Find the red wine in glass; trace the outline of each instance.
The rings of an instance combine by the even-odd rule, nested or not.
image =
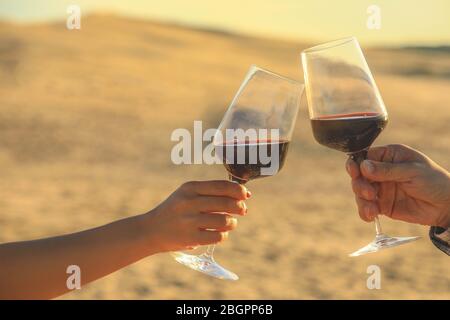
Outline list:
[[[280,171],[283,167],[289,146],[289,140],[259,140],[255,141],[246,141],[242,142],[236,141],[225,142],[216,146],[216,151],[222,159],[224,165],[230,176],[230,180],[243,184],[251,180],[272,175]],[[275,165],[276,171],[269,175],[262,174],[264,168],[268,168]],[[272,162],[277,160],[277,165]]]
[[[388,121],[387,115],[373,112],[358,112],[346,114],[338,114],[327,116],[322,116],[311,119],[313,134],[317,142],[327,147],[350,154],[354,154],[358,152],[362,152],[371,145],[381,132],[386,126]]]

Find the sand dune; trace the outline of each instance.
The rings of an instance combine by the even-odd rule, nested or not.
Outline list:
[[[192,128],[193,120],[204,120],[206,126],[215,127],[251,64],[255,64],[296,79],[302,79],[299,54],[306,43],[248,37],[115,17],[98,15],[84,18],[81,31],[68,31],[63,22],[44,25],[28,25],[0,24],[0,164],[2,171],[0,182],[0,242],[54,235],[95,226],[122,217],[148,211],[184,181],[193,179],[226,178],[224,168],[217,166],[173,166],[170,161],[170,134],[176,127]],[[347,254],[371,240],[374,228],[358,219],[349,182],[344,170],[345,156],[319,146],[312,138],[304,100],[285,168],[278,176],[248,184],[254,195],[249,204],[249,215],[241,220],[238,230],[232,234],[229,241],[217,248],[217,260],[240,275],[242,280],[232,283],[212,279],[184,268],[166,254],[151,257],[66,296],[64,298],[129,298],[150,299],[183,298],[243,299],[252,298],[367,298],[371,299],[450,298],[449,258],[433,247],[427,236],[427,228],[383,219],[384,230],[393,235],[420,235],[424,238],[416,243],[356,259],[347,258]],[[390,124],[376,143],[405,143],[422,150],[449,170],[450,166],[450,94],[450,56],[449,52],[391,49],[369,49],[367,57],[390,114]],[[366,287],[366,268],[374,263],[382,269],[382,290],[369,291]]]

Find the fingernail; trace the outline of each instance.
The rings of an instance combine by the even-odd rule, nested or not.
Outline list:
[[[248,209],[247,208],[246,203],[242,201],[241,202],[241,207],[244,211],[244,214],[246,214]]]
[[[347,161],[345,167],[346,165],[346,170],[350,175],[350,165],[349,161]]]
[[[252,194],[248,189],[246,193],[247,198],[249,198],[253,195]]]
[[[375,169],[373,164],[372,162],[368,160],[364,160],[362,163],[363,168],[369,173],[373,173]]]
[[[369,206],[365,206],[364,208],[364,212],[366,216],[366,217],[370,218],[371,216],[370,208]]]

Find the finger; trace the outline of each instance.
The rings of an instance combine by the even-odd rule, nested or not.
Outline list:
[[[367,158],[370,160],[389,162],[398,162],[411,161],[424,162],[430,159],[422,153],[406,145],[400,144],[391,144],[385,146],[373,147],[368,150]]]
[[[201,213],[198,218],[198,227],[201,229],[207,229],[221,231],[229,231],[235,229],[237,225],[237,219],[227,214]]]
[[[378,201],[377,201],[380,214],[391,217],[394,211],[394,203],[396,202],[396,198],[400,196],[399,195],[396,185],[396,182],[383,182],[380,186],[378,193]]]
[[[377,199],[379,194],[380,188],[380,183],[376,182],[369,182],[374,190],[375,192],[375,196]]]
[[[379,146],[377,147],[372,147],[368,150],[367,157],[368,160],[381,161],[383,161],[383,159],[388,149],[388,147],[386,146]]]
[[[199,245],[203,245],[214,244],[224,241],[228,238],[228,232],[216,231],[203,230],[199,230],[196,235],[196,240]]]
[[[421,210],[411,211],[408,202],[409,201],[405,199],[396,203],[396,210],[389,217],[393,219],[415,224],[419,224],[431,226],[436,225],[436,218],[437,214],[430,214],[429,212]],[[445,224],[442,225],[445,226]]]
[[[377,195],[377,191],[373,185],[366,180],[364,179],[359,178],[357,179],[353,179],[352,182],[352,189],[355,194],[356,195],[361,198],[371,201],[376,200]]]
[[[414,162],[394,163],[373,161],[371,160],[364,160],[361,164],[361,172],[364,177],[372,181],[379,181],[377,182],[390,181],[403,182],[408,181],[416,177],[422,173],[423,169],[420,163]]]
[[[372,201],[368,201],[357,196],[355,196],[355,198],[358,208],[358,212],[361,219],[367,222],[370,222],[374,220],[374,219],[379,213],[378,207],[376,203]]]
[[[247,208],[246,203],[242,200],[238,200],[226,197],[214,196],[198,196],[193,200],[194,208],[201,212],[223,212],[235,214],[244,215],[247,213]]]
[[[351,178],[354,179],[358,178],[360,175],[360,171],[359,167],[355,161],[354,161],[350,158],[348,158],[346,162],[346,169]]]
[[[230,197],[239,200],[243,200],[247,199],[251,197],[251,192],[248,191],[246,187],[240,184],[234,182],[223,180],[215,180],[211,181],[194,181],[188,182],[183,185],[183,188],[189,191],[194,192],[200,195],[217,196]]]

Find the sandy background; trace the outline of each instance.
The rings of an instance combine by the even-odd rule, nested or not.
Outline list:
[[[208,127],[216,127],[251,63],[302,80],[299,52],[310,44],[249,37],[100,15],[84,18],[81,31],[67,31],[64,22],[44,25],[17,25],[0,23],[0,242],[28,239],[76,231],[149,210],[186,180],[226,178],[225,169],[219,166],[173,166],[170,161],[171,142],[170,135],[175,128],[192,128],[193,120],[203,120]],[[413,244],[358,258],[348,258],[347,254],[367,243],[374,235],[373,225],[362,222],[357,215],[349,182],[344,170],[345,155],[323,148],[313,140],[304,101],[285,167],[278,176],[249,183],[254,196],[248,201],[249,215],[241,219],[238,230],[216,252],[217,260],[241,276],[239,282],[226,282],[210,278],[179,265],[166,253],[151,257],[63,297],[74,299],[123,299],[210,298],[214,299],[285,298],[358,298],[381,299],[402,298],[450,298],[449,258],[433,246],[427,237],[428,228],[382,219],[384,228],[390,235],[421,235],[424,239]],[[376,144],[402,142],[422,150],[446,168],[450,169],[450,52],[446,50],[403,50],[367,49],[367,57],[390,114],[390,124]],[[380,265],[382,272],[382,290],[369,291],[366,287],[366,268],[372,264]]]

